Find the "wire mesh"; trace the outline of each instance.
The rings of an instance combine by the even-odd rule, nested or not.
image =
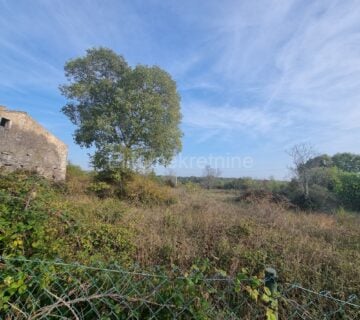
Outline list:
[[[360,319],[360,302],[359,298],[355,293],[341,299],[336,297],[344,295],[340,292],[335,295],[330,292],[326,291],[317,292],[303,287],[297,284],[287,284],[281,292],[281,306],[279,309],[280,315],[287,317],[283,319],[331,319],[333,320],[338,319],[351,320]]]
[[[1,262],[0,285],[0,314],[2,319],[170,319],[276,319],[277,309],[279,319],[360,319],[360,308],[358,296],[353,295],[343,301],[327,292],[316,292],[294,284],[281,285],[275,296],[277,304],[272,308],[269,299],[264,299],[264,282],[254,277],[238,277],[232,278],[219,274],[205,276],[198,270],[182,276],[174,272],[159,271],[151,274],[137,271],[127,271],[118,266],[113,265],[107,268],[96,266],[89,267],[77,264],[68,264],[58,261],[44,261],[2,257]]]

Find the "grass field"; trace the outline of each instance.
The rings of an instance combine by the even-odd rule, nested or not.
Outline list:
[[[278,271],[281,281],[301,284],[319,290],[325,289],[333,291],[360,292],[360,217],[341,211],[332,215],[317,212],[311,213],[289,211],[281,206],[264,201],[245,203],[235,201],[237,193],[233,191],[218,191],[198,189],[191,190],[181,187],[176,190],[178,201],[171,206],[147,206],[135,205],[111,199],[100,200],[87,196],[72,196],[67,199],[79,207],[93,209],[84,211],[78,218],[84,221],[100,219],[132,229],[132,239],[135,249],[131,258],[146,269],[155,265],[169,266],[173,264],[185,270],[191,266],[197,259],[208,259],[218,267],[226,270],[230,275],[246,267],[252,275],[263,271],[266,266],[272,266]]]
[[[122,280],[118,283],[106,273],[90,276],[51,265],[52,261],[59,259],[74,268],[79,265],[100,265],[104,271],[115,265],[126,270],[140,270],[142,274],[165,273],[168,279],[158,292],[155,304],[161,308],[163,299],[177,299],[179,293],[190,305],[181,305],[184,309],[191,306],[200,312],[211,313],[214,307],[224,312],[223,303],[227,304],[226,310],[233,313],[236,307],[227,305],[231,301],[247,301],[256,292],[264,292],[263,288],[244,287],[239,293],[232,287],[217,287],[217,295],[207,286],[194,290],[193,282],[218,274],[234,279],[245,276],[263,280],[266,267],[274,267],[279,275],[278,283],[283,288],[290,287],[295,283],[317,292],[328,291],[338,299],[345,300],[352,294],[360,295],[360,219],[359,215],[341,210],[333,214],[289,210],[284,204],[275,204],[265,199],[250,201],[238,201],[239,191],[206,190],[187,184],[172,188],[137,177],[128,188],[129,198],[120,198],[111,193],[99,197],[94,194],[90,176],[78,175],[68,180],[66,185],[54,185],[38,177],[19,172],[9,175],[2,175],[0,181],[1,212],[0,227],[0,250],[4,260],[0,289],[0,315],[15,303],[24,310],[28,310],[28,299],[36,303],[35,310],[47,310],[48,303],[55,303],[52,295],[44,294],[44,285],[66,296],[73,290],[69,281],[83,282],[80,286],[92,286],[100,294],[117,286],[118,293],[123,293]],[[335,301],[325,299],[304,310],[321,316],[334,309],[337,315],[342,311],[338,304],[328,304]],[[285,301],[295,301],[299,306],[314,302],[314,297],[303,291],[299,297],[294,290]],[[239,314],[255,314],[262,318],[267,309],[262,301],[245,309],[236,309]],[[283,304],[279,312],[290,315],[299,310]],[[136,291],[128,291],[130,296],[137,292],[150,289],[141,280]],[[96,308],[91,303],[87,306],[92,313],[111,302],[101,302]],[[187,277],[195,271],[194,279],[176,280],[175,274]],[[28,263],[22,264],[13,258],[30,259]],[[204,305],[199,305],[194,302],[200,294]],[[230,299],[221,296],[231,288]],[[44,262],[32,264],[34,258]],[[44,297],[44,301],[37,303],[39,297]]]

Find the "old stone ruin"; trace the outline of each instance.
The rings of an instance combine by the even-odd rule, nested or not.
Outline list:
[[[65,180],[67,160],[67,147],[64,143],[49,132],[33,119],[25,112],[15,111],[6,109],[4,106],[0,106],[0,167],[7,171],[13,171],[18,169],[22,169],[30,171],[34,171],[45,177],[57,181]]]

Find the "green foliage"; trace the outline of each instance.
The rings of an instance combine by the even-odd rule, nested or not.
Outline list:
[[[346,172],[359,173],[360,171],[360,155],[349,153],[338,153],[333,156],[330,156],[325,154],[311,158],[306,163],[306,167],[311,168],[317,169],[322,168],[331,168]]]
[[[339,154],[335,154],[332,158],[333,165],[340,169],[341,170],[347,172],[360,173],[360,155],[358,155],[350,153],[337,153]]]
[[[338,202],[335,194],[325,187],[322,187],[324,186],[317,184],[313,184],[310,188],[308,201],[306,209],[317,210],[327,211],[331,211],[338,206]]]
[[[90,184],[88,188],[88,191],[95,193],[99,198],[105,198],[110,197],[114,195],[114,189],[112,185],[106,182],[102,181],[95,181]]]
[[[329,190],[329,191],[333,191],[335,187],[336,181],[339,174],[339,169],[335,167],[314,167],[309,170],[309,184],[310,186],[317,185],[321,186]]]
[[[0,255],[17,256],[21,255],[26,256],[38,255],[53,256],[56,251],[56,244],[57,240],[53,236],[53,231],[51,225],[52,216],[48,206],[53,200],[55,196],[55,192],[51,189],[49,183],[45,180],[34,175],[22,172],[16,172],[8,175],[0,174]]]
[[[175,192],[172,187],[168,186],[163,179],[159,178],[152,171],[148,174],[141,174],[133,172],[129,170],[120,170],[116,171],[101,171],[97,173],[93,182],[89,185],[88,189],[91,193],[95,193],[99,198],[118,198],[136,204],[151,205],[172,204],[176,202]]]
[[[278,192],[282,191],[285,186],[287,185],[287,181],[278,181],[273,178],[261,180],[255,179],[248,177],[242,177],[244,178],[230,179],[226,179],[221,189],[231,189],[243,191],[257,190],[261,190],[273,192]]]
[[[299,179],[293,179],[289,185],[281,191],[291,200],[291,201],[301,209],[309,210],[319,210],[331,212],[342,206],[351,210],[360,210],[360,201],[359,182],[360,178],[358,172],[358,161],[360,156],[348,153],[342,153],[331,157],[323,155],[312,158],[306,162],[306,171],[308,192],[308,196],[305,198],[302,186]]]
[[[341,172],[338,177],[335,187],[335,191],[341,202],[345,207],[353,210],[360,211],[360,175],[355,173]]]
[[[89,263],[101,261],[111,262],[115,262],[121,265],[129,265],[132,261],[132,255],[134,254],[135,248],[133,241],[133,233],[129,228],[102,222],[97,222],[86,225],[80,224],[72,230],[77,233],[75,237],[70,236],[67,242],[69,248],[68,255],[65,251],[63,254],[67,259],[71,261],[75,259]],[[74,247],[71,241],[75,241],[79,250],[81,251],[74,252]]]
[[[65,66],[65,73],[70,83],[61,87],[61,92],[69,100],[62,110],[77,127],[75,134],[75,142],[84,147],[94,146],[96,150],[92,160],[95,168],[105,170],[116,170],[120,168],[130,168],[136,165],[168,164],[172,158],[181,148],[181,133],[179,123],[181,118],[180,109],[180,98],[176,88],[176,84],[166,72],[155,66],[151,67],[139,65],[132,69],[122,57],[109,49],[101,48],[88,49],[86,56],[68,61]]]
[[[4,258],[0,275],[0,317],[6,319],[69,319],[78,318],[85,319],[192,319],[196,320],[215,319],[261,319],[272,320],[297,318],[298,314],[309,316],[313,319],[358,319],[358,298],[354,294],[349,301],[341,300],[334,297],[328,292],[317,293],[311,290],[303,289],[297,285],[286,285],[279,290],[275,288],[270,289],[264,285],[263,274],[251,277],[245,268],[230,277],[224,270],[215,268],[208,260],[199,260],[186,272],[182,272],[175,266],[168,272],[162,269],[153,270],[151,274],[137,270],[124,270],[115,265],[94,264],[87,266],[76,264],[67,264],[60,261],[47,261]]]
[[[74,178],[80,179],[89,177],[89,173],[83,170],[80,166],[72,164],[70,161],[67,166],[66,171],[67,179],[76,179]]]
[[[139,319],[198,319],[249,318],[262,316],[271,319],[275,315],[273,306],[276,301],[258,276],[249,276],[245,269],[238,273],[233,278],[228,277],[225,271],[213,267],[208,260],[199,261],[186,272],[182,272],[174,266],[169,274],[163,270],[157,270],[152,274],[125,271],[115,266],[97,264],[87,267],[79,265],[68,265],[60,262],[46,263],[39,261],[18,259],[12,260],[6,258],[0,278],[0,316],[6,315],[14,315],[18,319],[24,319],[34,317],[45,318],[72,318],[74,314],[81,314],[83,319],[96,319],[100,313],[106,320],[106,316],[122,319],[134,318]]]
[[[316,156],[308,160],[305,165],[306,165],[307,168],[328,168],[333,166],[333,159],[329,156],[325,154],[317,156]]]
[[[37,176],[22,172],[14,173],[0,176],[0,255],[49,258],[60,257],[69,260],[88,262],[95,260],[102,261],[111,261],[115,260],[119,263],[126,264],[131,261],[135,248],[133,238],[134,233],[130,226],[119,225],[118,221],[121,217],[121,203],[117,200],[94,200],[90,206],[80,206],[76,203],[69,203],[66,199],[62,189]]]
[[[195,183],[191,181],[189,181],[184,183],[184,188],[185,186],[186,191],[191,192],[195,192],[199,191],[200,187],[200,185]]]

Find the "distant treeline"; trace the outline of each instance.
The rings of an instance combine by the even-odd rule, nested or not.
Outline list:
[[[332,211],[341,207],[349,210],[360,211],[360,155],[349,153],[339,153],[331,156],[325,154],[307,158],[309,159],[294,162],[293,175],[291,181],[281,181],[273,179],[253,179],[249,177],[235,178],[227,178],[203,176],[204,177],[179,177],[178,182],[185,183],[193,183],[207,188],[231,190],[239,190],[239,192],[245,192],[253,190],[264,190],[276,194],[287,197],[293,204],[302,209],[319,210]],[[304,155],[300,154],[300,158]]]
[[[273,191],[282,189],[280,188],[286,185],[290,182],[277,180],[271,178],[269,179],[254,179],[250,177],[233,178],[215,177],[212,182],[211,188],[215,189],[234,190],[264,189]],[[178,181],[184,184],[189,183],[200,184],[198,185],[205,186],[207,178],[203,177],[189,176],[191,177],[178,177]]]

